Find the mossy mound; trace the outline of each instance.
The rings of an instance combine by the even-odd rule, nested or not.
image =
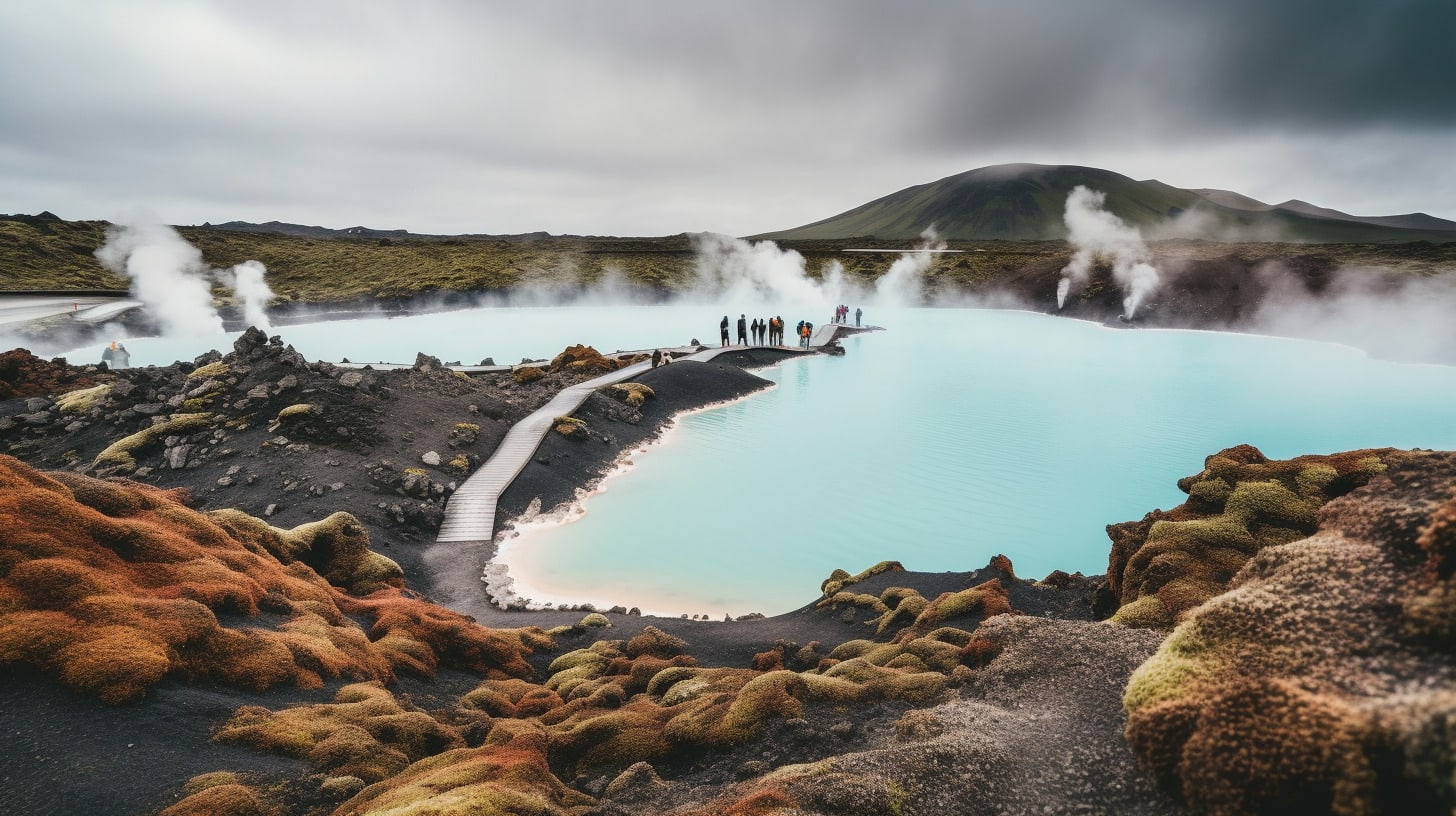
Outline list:
[[[230,372],[230,366],[226,363],[220,360],[205,364],[195,369],[187,375],[187,379],[216,379],[224,376]]]
[[[554,418],[553,430],[564,437],[579,440],[585,439],[589,434],[586,422],[575,417],[565,416]]]
[[[465,745],[459,733],[422,711],[405,707],[378,682],[348,685],[339,691],[331,704],[297,706],[276,713],[253,705],[239,710],[215,735],[215,742],[235,744],[307,760],[316,771],[333,776],[353,776],[374,783],[403,771],[410,763]]]
[[[655,391],[643,383],[629,382],[610,385],[608,390],[624,402],[633,407],[641,407],[649,399],[656,397]]]
[[[1187,613],[1156,654],[1133,674],[1125,695],[1128,741],[1163,784],[1200,813],[1375,813],[1401,801],[1414,812],[1449,812],[1456,804],[1456,743],[1450,740],[1449,724],[1456,715],[1456,658],[1448,640],[1450,608],[1432,616],[1425,605],[1433,594],[1450,598],[1451,523],[1456,517],[1456,458],[1449,454],[1387,453],[1381,457],[1390,474],[1325,505],[1318,515],[1319,532],[1303,540],[1260,548],[1225,592]]]
[[[527,384],[541,379],[547,374],[544,370],[535,366],[520,366],[512,371],[512,379],[519,384]]]
[[[1314,532],[1319,508],[1381,474],[1393,449],[1361,450],[1323,456],[1303,456],[1288,460],[1270,460],[1252,446],[1241,445],[1207,457],[1202,473],[1178,481],[1189,500],[1170,511],[1154,511],[1141,520],[1107,526],[1113,544],[1106,581],[1098,599],[1102,613],[1125,625],[1170,628],[1180,616],[1222,591],[1253,555],[1264,548],[1296,541]]]
[[[903,565],[897,561],[883,561],[853,576],[843,569],[836,569],[831,574],[821,585],[821,593],[826,597],[833,596],[849,585],[863,581],[869,578],[887,572],[904,571]]]
[[[569,346],[553,358],[548,368],[552,372],[567,372],[587,374],[600,374],[615,371],[623,365],[621,361],[603,355],[592,346],[578,344]]]
[[[215,416],[209,413],[179,413],[118,440],[100,452],[92,463],[92,468],[115,468],[128,471],[136,468],[135,454],[160,442],[170,435],[185,434],[204,429],[214,424]]]
[[[302,562],[336,586],[340,586],[357,595],[365,595],[387,587],[403,587],[403,572],[395,562],[371,550],[367,532],[352,514],[337,512],[320,521],[304,524],[289,530],[274,527],[256,518],[235,510],[223,509],[208,513],[208,517],[239,540],[259,543],[282,563]]]
[[[104,403],[110,394],[112,387],[110,382],[68,392],[56,397],[55,404],[61,413],[83,414]]]
[[[0,667],[28,665],[55,676],[70,687],[115,704],[138,698],[162,679],[215,682],[258,691],[282,685],[317,687],[332,677],[388,682],[401,672],[430,676],[442,664],[497,677],[522,677],[532,673],[524,655],[551,642],[539,629],[489,630],[456,613],[422,601],[399,587],[399,567],[368,550],[368,538],[347,513],[286,532],[231,510],[207,515],[185,507],[176,493],[119,480],[103,481],[71,473],[49,475],[0,455],[0,524],[6,543],[0,550]],[[268,626],[249,622],[266,610],[282,620]],[[347,594],[349,586],[372,591],[366,598]],[[219,619],[245,619],[242,626],[224,625]],[[356,620],[373,621],[367,632]]]

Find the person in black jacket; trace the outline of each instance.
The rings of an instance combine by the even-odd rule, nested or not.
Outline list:
[[[738,344],[747,345],[748,341],[747,336],[747,324],[746,315],[741,314],[737,322],[737,340]]]
[[[720,324],[720,345],[726,347],[729,343],[729,319],[727,315],[724,315]]]

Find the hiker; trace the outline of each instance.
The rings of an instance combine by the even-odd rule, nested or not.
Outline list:
[[[756,317],[752,322],[750,326],[752,342],[755,346],[759,343],[759,339],[761,328],[759,320]]]
[[[727,315],[724,315],[720,324],[720,342],[721,346],[726,347],[729,343],[729,319]]]
[[[651,367],[655,369],[661,364],[663,357],[661,349],[654,349],[654,350],[651,356]]]
[[[747,345],[747,326],[746,315],[741,314],[737,322],[737,340],[738,344]]]
[[[862,311],[858,306],[855,310],[856,327],[860,327],[861,323]]]
[[[115,357],[116,362],[113,367],[117,369],[125,369],[129,368],[129,353],[123,344],[117,343],[117,347]]]

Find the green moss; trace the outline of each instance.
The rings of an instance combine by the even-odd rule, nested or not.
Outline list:
[[[564,696],[568,694],[573,686],[580,681],[595,679],[601,676],[608,664],[608,659],[599,653],[586,649],[581,649],[563,655],[554,660],[547,669],[552,674],[545,683],[546,687]]]
[[[1234,489],[1229,482],[1221,478],[1211,478],[1197,481],[1190,487],[1189,492],[1190,497],[1197,500],[1216,507],[1222,507]]]
[[[1271,480],[1263,482],[1241,482],[1234,490],[1225,504],[1225,514],[1247,525],[1256,522],[1313,531],[1319,504],[1301,497],[1279,482]]]
[[[228,365],[222,361],[215,361],[193,370],[187,377],[189,379],[214,379],[226,375],[230,369]]]
[[[311,403],[301,403],[288,406],[279,411],[274,421],[280,423],[286,420],[322,413],[322,407]]]
[[[1300,469],[1295,478],[1296,485],[1300,494],[1307,497],[1323,498],[1325,488],[1338,477],[1338,473],[1335,468],[1327,465],[1314,465]]]
[[[191,795],[211,787],[222,785],[240,784],[240,780],[235,773],[224,771],[217,771],[194,776],[185,783],[183,789],[186,794]]]
[[[883,561],[853,576],[841,569],[836,569],[831,574],[821,585],[821,592],[826,596],[831,596],[839,592],[847,585],[860,582],[881,573],[893,571],[903,571],[903,567],[899,561]]]
[[[1205,647],[1192,640],[1175,641],[1171,636],[1155,654],[1134,671],[1129,680],[1123,699],[1124,710],[1131,714],[1142,708],[1174,699],[1184,694],[1188,685],[1208,675],[1210,668],[1201,656]],[[1184,627],[1195,625],[1185,622]]]
[[[696,678],[704,671],[696,667],[680,666],[672,666],[656,673],[648,683],[646,693],[650,696],[662,698],[678,684]]]
[[[579,621],[577,625],[582,627],[597,628],[605,628],[611,626],[610,620],[604,615],[600,613],[593,612],[585,616]]]
[[[110,394],[112,387],[109,383],[99,385],[66,393],[56,398],[56,404],[61,413],[85,413],[105,401]]]
[[[1136,628],[1156,628],[1167,629],[1173,625],[1173,617],[1164,606],[1162,601],[1155,595],[1149,595],[1122,606],[1111,618],[1112,622]]]
[[[135,454],[171,435],[190,433],[210,426],[215,419],[214,415],[206,413],[185,413],[175,415],[164,421],[148,427],[115,442],[99,453],[93,462],[93,466],[120,466],[130,468],[136,468]]]
[[[886,782],[886,791],[889,797],[889,808],[892,816],[902,816],[905,806],[911,801],[908,792],[898,781],[891,779]]]

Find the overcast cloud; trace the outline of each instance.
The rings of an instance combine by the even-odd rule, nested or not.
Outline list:
[[[189,2],[44,2],[0,3],[0,212],[52,211],[65,218],[115,218],[144,208],[170,223],[279,220],[336,227],[357,225],[437,233],[549,231],[555,233],[656,235],[699,230],[745,235],[813,222],[911,185],[1002,161],[1089,165],[1180,186],[1228,188],[1274,204],[1294,197],[1364,216],[1422,211],[1456,221],[1456,4],[1448,0],[1097,0],[698,3],[669,0],[594,2]]]

